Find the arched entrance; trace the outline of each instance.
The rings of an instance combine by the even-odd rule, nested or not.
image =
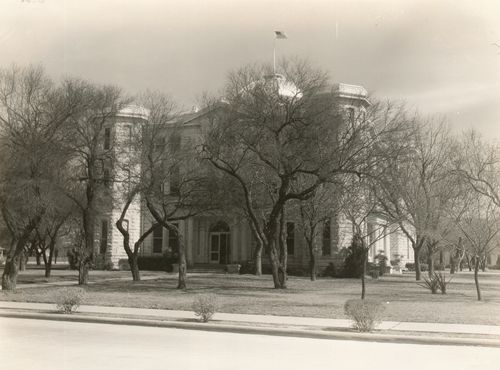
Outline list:
[[[209,259],[210,263],[219,264],[228,264],[230,260],[230,229],[228,225],[223,221],[219,221],[210,227],[209,231],[210,239],[210,254]]]

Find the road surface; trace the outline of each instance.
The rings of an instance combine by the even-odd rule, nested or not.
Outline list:
[[[0,364],[2,369],[40,370],[77,369],[180,369],[184,370],[197,369],[237,370],[244,369],[258,370],[327,369],[371,370],[452,369],[482,370],[498,368],[500,352],[499,348],[378,343],[269,336],[182,330],[177,329],[39,320],[7,318],[0,317]]]

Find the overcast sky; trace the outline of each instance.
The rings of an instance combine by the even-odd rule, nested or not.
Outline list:
[[[491,44],[500,44],[500,1],[453,1],[367,0],[363,1],[305,0],[84,0],[0,0],[0,65],[41,63],[54,78],[66,75],[79,76],[96,82],[116,84],[132,94],[148,88],[167,92],[186,108],[192,106],[203,91],[217,91],[223,84],[228,71],[251,62],[272,62],[273,30],[283,30],[289,38],[277,42],[277,55],[306,57],[314,64],[329,71],[333,81],[363,85],[376,96],[382,98],[403,99],[423,112],[445,114],[455,128],[475,127],[486,135],[500,139],[500,48]]]

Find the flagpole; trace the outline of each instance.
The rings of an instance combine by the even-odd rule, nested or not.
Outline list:
[[[273,40],[273,76],[277,75],[276,74],[276,35],[274,35]]]

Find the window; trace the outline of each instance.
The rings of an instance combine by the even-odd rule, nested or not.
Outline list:
[[[372,256],[372,258],[375,258],[376,254],[376,248],[375,244],[376,240],[375,229],[374,224],[370,222],[369,221],[367,225],[368,241],[368,245],[370,249]]]
[[[181,147],[181,139],[180,135],[176,134],[172,134],[174,135],[170,136],[170,149],[172,153],[175,153],[179,151]]]
[[[354,108],[350,107],[351,108],[347,108],[348,117],[348,121],[351,123],[354,123],[355,119],[355,112]]]
[[[100,254],[105,254],[107,249],[108,239],[108,221],[106,220],[102,220],[101,226],[101,230],[100,249]]]
[[[155,151],[159,153],[162,153],[165,149],[165,138],[163,137],[159,137],[159,138],[155,140]]]
[[[125,169],[124,172],[124,180],[126,185],[125,189],[126,187],[127,192],[130,192],[131,178],[131,173],[129,169]]]
[[[173,254],[177,254],[179,250],[179,239],[178,234],[169,230],[168,243],[169,248],[170,250]],[[179,227],[178,223],[174,223],[173,225],[179,230],[178,227]]]
[[[155,227],[153,231],[153,253],[160,253],[162,252],[163,240],[163,228],[160,224],[155,224]]]
[[[286,242],[287,252],[290,256],[294,254],[294,242],[295,238],[294,231],[294,223],[292,222],[287,222],[286,225]]]
[[[173,165],[170,170],[170,194],[177,195],[179,194],[180,188],[180,175],[179,166],[175,165]]]
[[[322,254],[323,256],[327,256],[331,255],[331,234],[330,219],[326,219],[328,220],[325,220],[323,225],[322,246]]]
[[[111,131],[111,129],[109,128],[105,128],[104,133],[104,149],[106,150],[110,149]]]

